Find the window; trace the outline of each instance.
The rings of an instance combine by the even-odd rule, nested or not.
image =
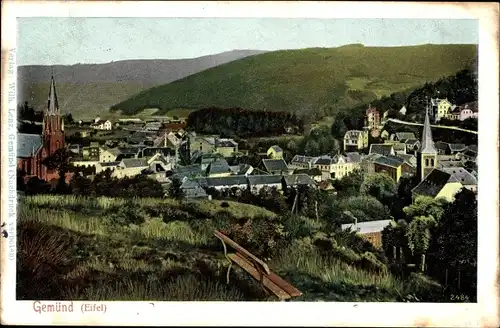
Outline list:
[[[434,159],[430,159],[431,166],[434,167]]]
[[[429,159],[425,159],[425,166],[429,166]]]

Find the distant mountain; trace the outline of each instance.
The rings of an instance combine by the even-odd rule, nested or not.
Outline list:
[[[191,109],[214,107],[224,108],[239,107],[252,110],[281,111],[291,111],[308,115],[315,114],[322,107],[349,108],[398,91],[408,90],[453,74],[467,66],[477,57],[477,45],[428,45],[396,47],[369,47],[357,44],[334,48],[314,48],[268,52],[234,61],[201,72],[162,86],[157,86],[133,96],[127,100],[116,104],[112,109],[123,113],[132,114],[140,112],[146,108],[159,108],[162,113],[178,108]]]
[[[62,112],[70,112],[76,117],[86,116],[90,117],[99,113],[108,112],[110,106],[128,98],[134,94],[147,88],[171,82],[219,65],[264,52],[256,50],[235,50],[218,54],[189,59],[165,60],[127,60],[101,64],[86,64],[46,66],[31,65],[18,67],[18,102],[28,101],[37,109],[43,109],[46,103],[51,73],[53,68],[55,73],[57,91]]]

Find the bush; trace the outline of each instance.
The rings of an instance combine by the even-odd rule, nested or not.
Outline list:
[[[228,208],[230,205],[226,202],[222,202],[220,206],[224,208]]]
[[[145,222],[145,219],[147,216],[146,212],[139,206],[134,204],[133,202],[127,202],[122,206],[117,208],[115,213],[111,215],[111,223],[118,225],[127,225],[132,224],[139,225]]]
[[[361,262],[360,264],[363,269],[370,271],[383,272],[387,272],[387,267],[380,261],[377,258],[373,253],[369,252],[365,252],[361,257]]]

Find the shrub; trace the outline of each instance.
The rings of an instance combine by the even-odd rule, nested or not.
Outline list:
[[[33,220],[20,220],[17,227],[18,231],[17,274],[17,299],[57,299],[61,290],[59,277],[62,272],[70,263],[70,255],[69,248],[78,241],[65,235],[58,229]]]
[[[361,257],[361,262],[360,264],[362,268],[369,271],[386,272],[387,272],[387,267],[380,261],[377,258],[373,253],[369,252],[365,252]]]
[[[145,211],[138,205],[131,202],[127,202],[122,206],[117,208],[116,213],[112,214],[110,218],[112,224],[121,225],[127,225],[132,224],[139,225],[145,222],[145,219],[147,215]]]

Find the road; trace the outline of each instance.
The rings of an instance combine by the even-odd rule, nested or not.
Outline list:
[[[466,132],[478,135],[478,131],[469,130],[452,126],[438,125],[432,125],[431,123],[431,127],[436,128],[442,128],[460,131]],[[390,118],[386,120],[389,121],[396,123],[408,125],[414,125],[423,126],[423,123],[417,123],[404,121]]]

